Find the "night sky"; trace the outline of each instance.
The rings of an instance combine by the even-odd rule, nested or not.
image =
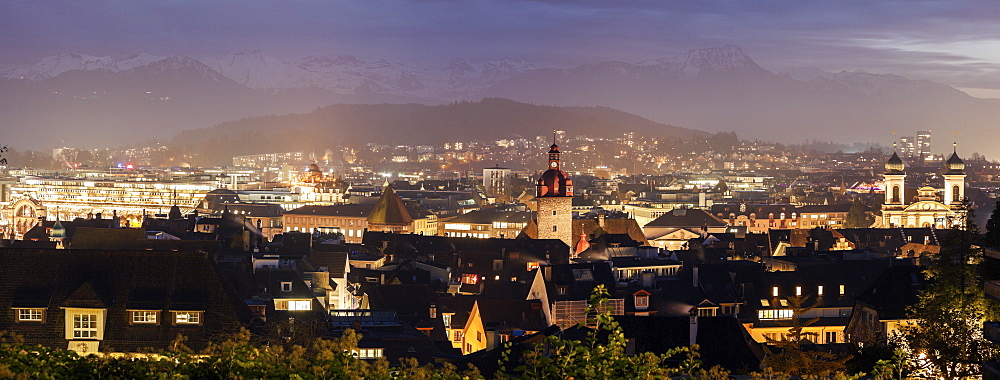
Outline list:
[[[29,65],[46,56],[64,52],[118,56],[142,53],[219,57],[236,50],[261,50],[267,54],[294,59],[312,55],[355,55],[364,59],[390,59],[431,67],[443,65],[457,56],[475,60],[514,57],[545,65],[568,66],[610,60],[634,62],[676,55],[687,50],[732,44],[740,46],[766,69],[777,72],[796,67],[815,67],[830,71],[861,69],[877,73],[893,73],[916,79],[927,79],[971,90],[974,95],[1000,97],[1000,1],[879,1],[875,2],[755,1],[376,1],[67,1],[0,1],[0,65]]]

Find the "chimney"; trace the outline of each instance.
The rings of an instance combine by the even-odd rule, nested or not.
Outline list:
[[[641,279],[643,288],[653,288],[655,283],[655,274],[651,272],[643,272],[641,275]]]
[[[692,285],[695,289],[699,287],[699,270],[698,266],[693,266],[692,269]]]
[[[689,314],[689,346],[693,346],[697,343],[698,329],[698,308],[693,306]]]

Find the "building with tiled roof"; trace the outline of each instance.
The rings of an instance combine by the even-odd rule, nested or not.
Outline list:
[[[233,331],[250,322],[253,316],[241,297],[229,290],[207,254],[163,251],[142,251],[66,250],[0,249],[0,312],[0,330],[18,334],[29,344],[88,352],[100,351],[131,352],[167,349],[178,334],[189,337],[185,344],[195,349],[203,348],[213,336]]]

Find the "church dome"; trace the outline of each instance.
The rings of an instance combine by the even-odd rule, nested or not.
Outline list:
[[[886,163],[885,166],[887,173],[892,174],[899,174],[904,172],[905,165],[901,159],[894,151],[892,155]]]
[[[540,177],[537,184],[538,190],[538,197],[573,197],[573,183],[568,174],[559,169],[548,169]]]
[[[963,172],[965,167],[964,161],[957,155],[957,152],[953,152],[947,160],[945,166],[949,173],[954,173],[958,174]]]

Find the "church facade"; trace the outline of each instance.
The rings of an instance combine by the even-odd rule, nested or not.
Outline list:
[[[945,163],[944,184],[943,189],[925,186],[918,188],[915,197],[907,199],[905,164],[894,151],[885,165],[886,171],[884,175],[885,197],[882,207],[881,227],[894,227],[917,228],[921,227],[948,228],[962,223],[966,213],[964,204],[965,196],[965,164],[954,151]]]

